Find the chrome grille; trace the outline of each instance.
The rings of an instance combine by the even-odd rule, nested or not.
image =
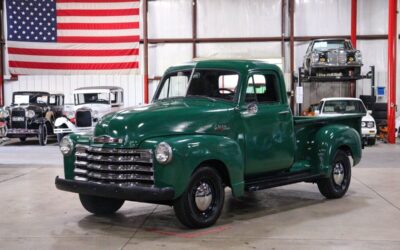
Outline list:
[[[328,62],[331,64],[337,64],[338,60],[337,53],[334,51],[330,51],[326,54],[328,54]]]
[[[346,51],[342,50],[339,50],[338,55],[338,63],[341,64],[346,64],[347,60],[347,55]]]
[[[11,120],[10,118],[11,124],[11,128],[18,128],[23,129],[21,128],[26,128],[26,124],[25,109],[21,108],[13,108],[11,112]]]
[[[154,186],[154,170],[151,150],[120,149],[116,149],[96,147],[92,147],[81,145],[77,145],[76,147],[74,176],[75,180],[86,181],[105,184],[117,184],[123,186],[136,186],[134,185],[150,186]]]

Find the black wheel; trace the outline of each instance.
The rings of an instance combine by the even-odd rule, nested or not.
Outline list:
[[[386,111],[387,113],[387,103],[375,103],[373,109],[374,113],[376,111]]]
[[[26,137],[21,137],[19,138],[20,142],[25,142],[26,141]]]
[[[368,144],[368,145],[372,146],[376,144],[376,138],[368,138],[367,142]]]
[[[216,170],[210,167],[205,166],[200,168],[193,174],[188,186],[184,193],[174,202],[174,210],[177,217],[182,224],[190,228],[202,228],[210,226],[214,224],[220,216],[224,202],[224,195],[225,195],[223,183],[221,178]]]
[[[331,174],[329,178],[323,178],[317,182],[319,190],[326,198],[330,199],[334,199],[341,198],[347,191],[349,187],[351,179],[351,166],[350,161],[346,153],[342,150],[338,150],[333,160]]]
[[[66,134],[61,133],[57,133],[56,135],[57,139],[57,142],[60,143],[63,138]]]
[[[387,119],[387,111],[373,111],[372,116],[376,119]]]
[[[310,67],[309,70],[309,76],[316,76],[316,70]]]
[[[47,144],[47,138],[48,133],[46,124],[41,124],[39,127],[39,132],[38,136],[39,140],[39,144],[43,146]]]
[[[96,215],[109,215],[114,213],[121,208],[124,202],[124,200],[116,199],[101,197],[87,195],[79,194],[80,201],[83,206],[87,211]]]

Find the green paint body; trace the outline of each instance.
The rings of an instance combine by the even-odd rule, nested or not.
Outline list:
[[[154,160],[156,187],[173,187],[175,191],[175,198],[179,197],[187,186],[193,172],[204,163],[212,164],[228,175],[231,188],[234,196],[241,196],[244,192],[244,185],[247,179],[279,171],[287,171],[294,172],[308,170],[316,174],[321,173],[328,176],[335,152],[339,148],[345,148],[351,151],[355,166],[361,159],[361,142],[360,135],[362,114],[358,115],[335,117],[293,117],[287,101],[284,80],[281,70],[276,66],[257,61],[237,60],[214,60],[197,62],[169,68],[165,75],[176,71],[196,69],[217,69],[234,70],[240,74],[238,94],[233,102],[218,100],[214,102],[207,99],[185,98],[157,101],[145,106],[127,109],[106,115],[97,125],[93,134],[71,134],[70,137],[75,143],[102,147],[154,149],[159,142],[167,142],[173,149],[173,160],[164,166]],[[279,94],[282,98],[280,103],[272,104],[258,104],[258,112],[250,113],[244,100],[249,77],[255,72],[276,74],[279,80]],[[93,144],[91,137],[104,135],[124,139],[122,144]],[[65,179],[73,179],[74,152],[69,156],[64,156]]]

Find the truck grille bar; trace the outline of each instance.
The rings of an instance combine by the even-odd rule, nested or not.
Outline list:
[[[120,149],[116,149],[96,147],[91,147],[83,145],[77,145],[76,148],[75,159],[74,180],[87,181],[104,184],[117,184],[123,186],[132,186],[136,185],[149,186],[154,186],[154,171],[152,154],[152,150]]]

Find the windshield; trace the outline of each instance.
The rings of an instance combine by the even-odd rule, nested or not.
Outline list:
[[[326,50],[335,49],[339,49],[344,48],[349,49],[345,41],[343,40],[331,40],[327,41],[315,41],[313,46],[313,50],[316,51]]]
[[[15,94],[13,97],[13,104],[19,104],[17,105],[24,104],[47,104],[48,102],[48,95],[31,93],[32,94],[25,93],[27,94]]]
[[[327,113],[336,114],[334,113],[341,114],[364,113],[366,113],[366,110],[364,106],[361,101],[347,100],[337,100],[333,101],[329,101],[325,102],[325,107],[324,105],[323,113]]]
[[[212,100],[217,99],[221,99],[229,101],[233,101],[235,96],[239,78],[238,73],[230,71],[213,69],[198,69],[194,71],[183,71],[172,73],[164,78],[157,93],[155,100],[161,100],[179,97],[204,97]]]
[[[110,94],[108,93],[78,93],[80,94],[75,94],[75,105],[90,104],[110,104]]]

